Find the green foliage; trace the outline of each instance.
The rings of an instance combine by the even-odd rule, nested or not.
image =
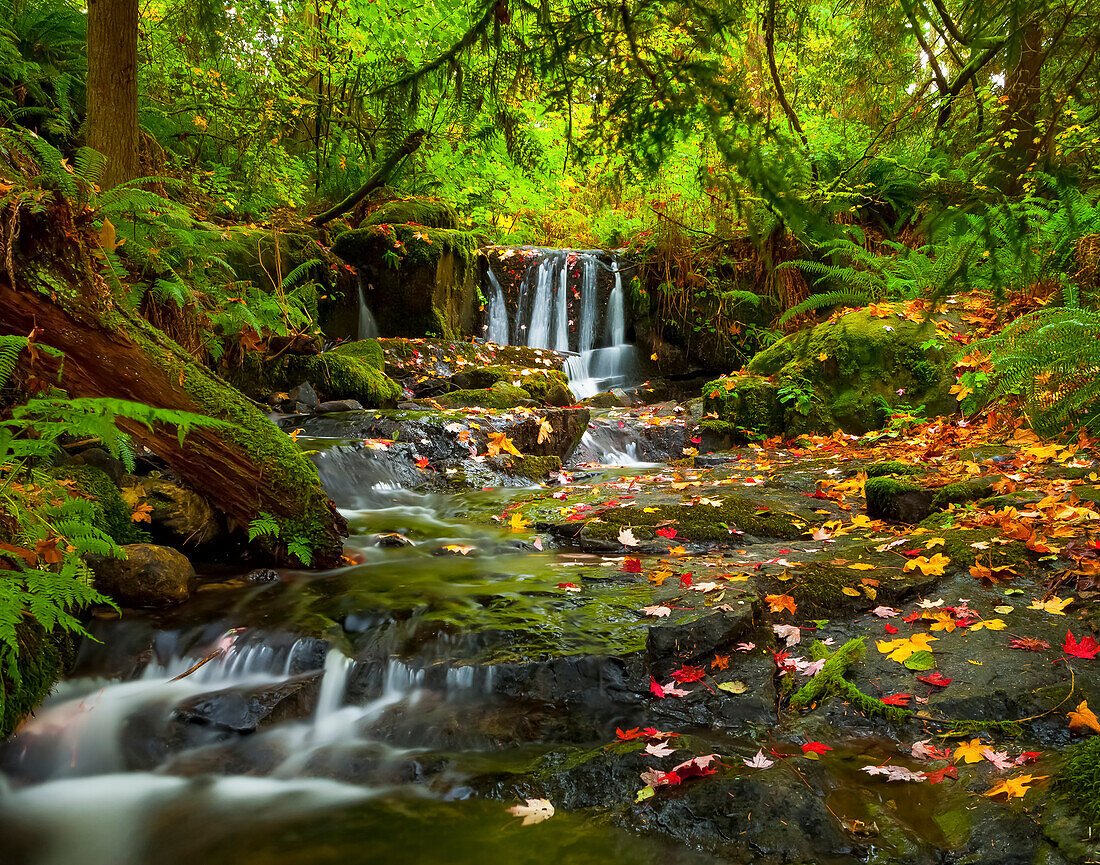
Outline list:
[[[261,511],[257,518],[248,525],[248,537],[250,542],[260,538],[282,539],[286,544],[288,553],[300,561],[303,565],[308,567],[312,559],[313,549],[307,538],[296,535],[283,537],[283,526],[272,515]]]
[[[1023,398],[1026,412],[1031,426],[1043,435],[1057,435],[1078,427],[1094,428],[1100,418],[1100,339],[1100,312],[1070,308],[1043,309],[1018,318],[998,334],[974,344],[974,348],[991,352],[995,376],[986,392],[992,398],[1016,393]]]

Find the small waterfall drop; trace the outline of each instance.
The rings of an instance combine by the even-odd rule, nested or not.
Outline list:
[[[574,395],[580,400],[610,388],[627,386],[637,374],[636,351],[626,340],[626,306],[622,275],[623,263],[616,257],[608,264],[604,253],[563,249],[530,249],[523,251],[530,261],[519,283],[517,306],[510,328],[513,343],[538,348],[549,348],[570,355],[565,358],[564,368]],[[509,323],[504,294],[499,281],[490,267],[486,278],[490,291],[488,341],[506,345]],[[613,286],[607,297],[606,310],[600,311],[600,268],[611,273]]]
[[[377,338],[379,335],[378,327],[372,313],[366,303],[362,278],[358,276],[358,296],[359,302],[357,340]]]
[[[509,340],[509,327],[508,314],[502,288],[499,281],[490,268],[487,272],[487,278],[490,290],[488,323],[486,335],[488,342],[503,345],[507,344]]]

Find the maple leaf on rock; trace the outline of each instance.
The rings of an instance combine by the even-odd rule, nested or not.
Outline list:
[[[1041,651],[1049,649],[1051,645],[1047,642],[1036,638],[1025,637],[1021,638],[1013,638],[1009,643],[1010,648],[1028,651]]]
[[[946,678],[938,670],[926,676],[917,676],[918,680],[937,687],[945,687],[953,681],[953,678]]]
[[[888,782],[903,781],[907,781],[911,782],[923,780],[924,776],[922,772],[911,770],[905,767],[890,764],[880,765],[863,766],[861,770],[872,776],[881,775],[885,776]]]
[[[1063,599],[1054,596],[1050,600],[1042,601],[1035,599],[1028,609],[1032,609],[1044,611],[1056,615],[1064,615],[1065,608],[1075,600],[1073,596]]]
[[[1072,731],[1083,729],[1090,729],[1096,732],[1100,733],[1100,723],[1095,713],[1088,707],[1087,700],[1081,702],[1077,707],[1076,711],[1072,711],[1068,713],[1069,723],[1069,729]]]
[[[627,573],[641,573],[642,568],[640,559],[629,557],[624,558],[621,570]]]
[[[526,799],[526,805],[517,805],[507,809],[508,813],[523,817],[522,825],[532,825],[540,823],[555,815],[555,810],[552,804],[546,799]]]
[[[904,707],[909,705],[909,703],[912,698],[912,694],[906,693],[899,693],[880,698],[880,701],[885,704],[895,706],[900,706]]]
[[[744,765],[750,768],[768,769],[775,765],[775,761],[767,759],[763,754],[762,748],[760,749],[755,756],[751,759],[742,758]]]
[[[928,771],[923,773],[925,779],[931,784],[935,784],[942,783],[945,777],[950,777],[954,779],[958,779],[958,771],[956,766],[946,766],[938,770]]]
[[[730,662],[730,655],[720,655],[716,654],[710,666],[713,669],[727,670]]]
[[[662,686],[651,676],[650,692],[655,696],[661,699],[665,698],[665,692]]]
[[[675,682],[671,681],[670,682],[661,686],[665,695],[666,696],[681,697],[686,696],[692,693],[691,691],[680,689],[675,686]]]
[[[1007,752],[998,752],[986,747],[983,751],[983,756],[999,770],[1004,770],[1012,768],[1015,764],[1009,757]]]
[[[677,533],[675,528],[660,528],[656,530],[656,534],[661,537],[668,539],[675,538]]]
[[[927,760],[940,759],[946,759],[950,757],[950,752],[947,748],[939,749],[929,743],[928,739],[915,742],[911,750],[912,756],[917,759]]]
[[[488,441],[487,452],[489,456],[496,456],[503,452],[518,456],[522,456],[521,452],[515,447],[511,439],[505,434],[501,432],[488,433]]]
[[[930,557],[918,556],[905,563],[903,570],[906,572],[919,569],[924,575],[943,575],[945,566],[951,562],[950,558],[938,553]]]
[[[537,438],[537,443],[541,444],[549,440],[550,436],[555,432],[554,428],[548,420],[542,419],[540,422]]]
[[[776,635],[784,640],[786,646],[790,647],[799,643],[801,636],[801,629],[795,625],[773,625],[773,630]]]
[[[621,741],[629,741],[640,738],[643,738],[647,735],[638,728],[633,728],[624,731],[620,728],[616,728],[616,736]]]
[[[796,611],[796,603],[793,597],[785,594],[781,595],[773,595],[765,596],[765,600],[769,605],[771,612],[776,613],[786,609],[793,615]]]
[[[705,675],[705,670],[701,667],[685,665],[670,674],[672,679],[677,682],[683,684],[702,680]]]
[[[641,612],[647,616],[658,617],[665,617],[669,616],[671,612],[671,608],[659,605],[643,607]]]
[[[618,540],[623,546],[630,547],[637,546],[638,542],[633,533],[631,527],[623,527],[618,534]]]
[[[925,633],[918,633],[908,638],[901,638],[889,641],[875,641],[880,653],[887,654],[890,659],[903,664],[911,655],[921,651],[931,651],[929,644],[939,639]]]
[[[803,743],[801,747],[804,754],[823,754],[827,751],[834,750],[829,746],[825,745],[821,742],[815,741]]]
[[[881,605],[871,610],[872,614],[878,617],[886,618],[895,617],[899,615],[901,611],[887,606],[881,606]]]
[[[644,753],[658,757],[664,757],[672,754],[677,750],[662,743],[649,743],[644,749]]]
[[[1067,630],[1065,642],[1063,646],[1064,651],[1069,655],[1085,659],[1095,659],[1100,650],[1100,644],[1091,636],[1083,636],[1079,643],[1068,629]]]
[[[960,758],[967,763],[977,763],[982,761],[985,757],[984,752],[988,748],[976,738],[967,743],[964,743],[954,750],[954,762],[958,763]]]
[[[716,769],[710,767],[711,763],[719,757],[717,753],[692,758],[674,767],[671,771],[683,779],[694,777],[700,777],[713,774],[716,774]]]
[[[1049,776],[1035,776],[1028,774],[1002,781],[982,795],[991,798],[1022,798],[1036,781],[1043,780]]]

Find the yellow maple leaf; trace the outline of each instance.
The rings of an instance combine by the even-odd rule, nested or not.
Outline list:
[[[1054,596],[1049,601],[1042,601],[1038,599],[1033,599],[1033,603],[1027,609],[1041,610],[1056,615],[1064,615],[1064,609],[1074,600],[1073,596],[1063,599]]]
[[[502,432],[494,432],[488,434],[488,444],[487,451],[489,456],[498,456],[502,451],[517,456],[522,456],[521,452],[516,449],[511,439]]]
[[[551,434],[555,432],[554,428],[548,420],[542,419],[540,422],[539,430],[537,438],[537,443],[543,443],[549,440]]]
[[[950,387],[950,393],[955,394],[957,402],[961,402],[974,391],[970,388],[960,382]]]
[[[943,631],[948,633],[953,632],[956,628],[955,619],[953,614],[945,611],[937,611],[935,612],[925,612],[922,616],[923,619],[931,620],[933,623],[930,627],[930,631]]]
[[[848,569],[863,570],[873,570],[876,566],[872,564],[868,563],[855,563],[848,565]]]
[[[970,626],[970,630],[975,631],[983,629],[987,629],[993,631],[1000,631],[1006,629],[1006,624],[1002,619],[996,618],[997,619],[981,620],[976,622]]]
[[[965,743],[956,748],[953,755],[954,762],[958,763],[961,757],[967,763],[978,763],[985,759],[983,752],[988,746],[982,743],[979,739],[975,738],[968,743]]]
[[[1015,778],[1005,779],[986,792],[982,795],[992,798],[1022,798],[1035,782],[1045,779],[1050,776],[1034,776],[1029,773]]]
[[[529,521],[524,519],[522,514],[516,510],[512,515],[509,521],[509,525],[512,531],[515,532],[521,531],[531,524]]]
[[[925,544],[925,549],[930,549],[936,546],[940,546],[945,545],[946,541],[945,538],[940,537],[936,537],[928,540]]]
[[[841,591],[844,594],[853,597],[860,597],[861,595],[860,591],[854,588],[850,587],[842,587]]]
[[[943,575],[945,566],[951,562],[950,558],[938,553],[930,557],[918,556],[906,562],[903,570],[907,572],[918,569],[925,575]]]
[[[939,639],[926,633],[918,633],[909,638],[901,638],[889,641],[877,641],[877,647],[880,653],[887,654],[890,659],[902,663],[913,654],[919,651],[931,651],[929,643]]]
[[[1081,702],[1077,707],[1076,711],[1068,712],[1069,724],[1069,730],[1088,729],[1100,733],[1100,721],[1097,716],[1088,706],[1087,700]]]

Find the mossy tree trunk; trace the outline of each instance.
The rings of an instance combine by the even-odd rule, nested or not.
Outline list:
[[[161,408],[189,411],[230,422],[232,427],[193,428],[181,446],[172,428],[126,425],[133,438],[165,460],[181,480],[242,527],[266,511],[280,523],[282,542],[297,539],[313,548],[312,565],[329,567],[340,561],[346,525],[322,487],[314,467],[273,423],[242,394],[218,378],[143,319],[118,307],[103,291],[84,246],[73,242],[55,214],[25,220],[44,224],[24,227],[23,238],[31,238],[20,251],[15,279],[0,275],[0,334],[27,334],[38,328],[37,340],[65,352],[59,384],[72,396],[128,399]],[[283,548],[275,556],[290,562]]]
[[[138,157],[139,139],[137,109],[138,94],[136,77],[139,7],[137,0],[88,0],[87,46],[88,66],[87,89],[87,144],[107,156],[102,183],[103,188],[108,189],[138,176],[139,161]]]

